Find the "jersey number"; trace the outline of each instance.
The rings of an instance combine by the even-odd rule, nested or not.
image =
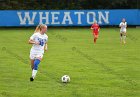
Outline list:
[[[44,42],[42,38],[40,41],[39,41],[41,46],[45,45],[44,44]]]

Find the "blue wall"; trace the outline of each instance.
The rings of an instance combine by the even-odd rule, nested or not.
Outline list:
[[[93,22],[95,20],[101,25],[119,25],[119,22],[120,24],[122,18],[126,18],[128,25],[140,25],[140,10],[136,9],[132,9],[134,10],[0,10],[0,26],[35,26],[41,23],[47,24],[49,26],[90,26]]]

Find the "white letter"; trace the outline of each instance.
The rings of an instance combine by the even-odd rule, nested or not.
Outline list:
[[[81,15],[85,13],[83,12],[76,12],[73,14],[78,15],[78,24],[82,24],[81,21]]]
[[[67,22],[68,20],[69,24],[73,24],[73,23],[70,16],[70,12],[64,12],[64,17],[62,23],[62,24],[66,24],[66,20]]]
[[[45,15],[43,18],[42,14],[43,16],[43,12],[39,12],[40,18],[40,23],[38,24],[43,24],[43,19],[46,21],[45,24],[49,24],[49,18],[48,20],[49,16],[49,12],[45,12],[46,17]]]
[[[95,12],[88,12],[87,15],[87,23],[89,24],[93,24],[94,21],[96,21],[96,16]],[[91,14],[92,17],[90,17]],[[89,20],[92,19],[92,21]]]
[[[105,17],[102,12],[98,12],[99,16],[99,22],[97,23],[101,24],[102,24],[101,18],[102,19],[103,19],[105,23],[107,23],[108,25],[109,21],[108,20],[109,16],[109,12],[106,12],[105,10]]]
[[[52,23],[50,24],[60,24],[60,22],[58,20],[58,16],[55,16],[60,14],[60,12],[51,12],[52,16]],[[57,22],[54,21],[57,20]]]
[[[28,24],[34,24],[34,20],[37,13],[38,12],[32,12],[33,14],[32,19],[30,18],[29,13],[30,12],[26,12],[24,13],[25,15],[23,19],[21,15],[22,13],[21,12],[17,12],[17,14],[20,20],[20,24],[24,25],[24,23],[25,25],[27,20],[28,20]]]

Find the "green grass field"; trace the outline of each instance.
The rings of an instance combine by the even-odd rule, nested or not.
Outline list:
[[[140,33],[140,28],[129,28],[127,35],[127,45],[121,45],[119,39],[119,28],[103,28],[101,29],[99,38],[96,45],[93,44],[93,37],[89,28],[49,28],[47,33],[49,37],[48,48],[48,52],[44,54],[44,58],[39,66],[39,70],[37,74],[36,78],[34,82],[30,82],[29,79],[31,75],[31,70],[29,62],[29,52],[31,47],[28,43],[28,39],[33,33],[34,29],[16,28],[1,28],[0,31],[0,85],[0,97],[140,97],[140,39],[139,41]],[[61,76],[66,74],[71,77],[71,82],[67,84],[61,83]]]

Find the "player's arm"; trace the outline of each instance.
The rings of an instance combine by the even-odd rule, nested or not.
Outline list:
[[[126,29],[127,27],[127,21],[126,23]]]
[[[34,44],[39,45],[41,43],[37,42],[33,41],[35,40],[29,39],[28,43],[30,44]]]
[[[44,50],[47,51],[48,51],[48,47],[47,42],[44,47]]]
[[[98,29],[98,33],[100,30],[100,26]]]
[[[34,40],[36,36],[34,33],[30,38],[28,42],[30,44],[34,44],[39,45],[41,43],[39,42],[35,42]]]
[[[122,27],[122,23],[121,24],[120,22],[119,27]]]
[[[93,24],[90,29],[94,30],[92,29],[94,29],[93,26]]]
[[[100,26],[98,24],[98,33],[100,30]]]

